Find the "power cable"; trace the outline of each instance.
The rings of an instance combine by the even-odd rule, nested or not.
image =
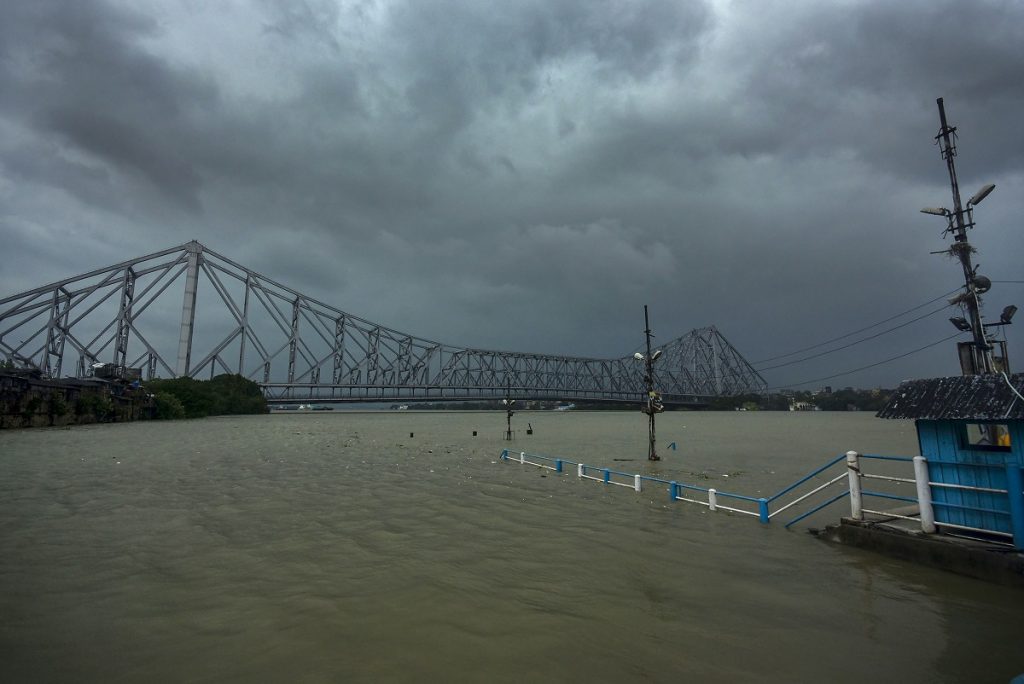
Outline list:
[[[827,376],[794,383],[767,388],[767,390],[772,390],[788,388],[818,382],[835,378],[872,368],[919,352],[950,340],[962,335],[964,332],[957,332],[950,336],[902,354],[858,368],[852,369],[835,374]]]
[[[961,289],[959,287],[940,296],[895,315],[873,324],[862,328],[816,344],[784,354],[752,362],[751,365],[768,362],[794,355],[821,347],[871,329],[929,305],[935,302],[950,296]]]
[[[949,305],[945,305],[940,308],[923,315],[877,333],[836,348],[828,350],[809,356],[768,367],[754,369],[760,372],[770,370],[796,364],[823,356],[852,347],[860,343],[874,339],[888,333],[904,327],[923,319],[946,310]]]

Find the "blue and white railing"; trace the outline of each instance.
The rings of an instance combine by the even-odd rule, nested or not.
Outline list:
[[[915,522],[926,533],[934,533],[941,528],[1008,537],[1016,548],[1024,550],[1024,486],[1020,466],[1005,466],[1007,485],[1005,489],[930,481],[927,460],[921,456],[910,457],[863,454],[854,451],[838,456],[770,497],[753,497],[687,483],[556,458],[522,452],[516,454],[504,449],[500,459],[538,467],[561,473],[571,466],[579,478],[642,491],[646,482],[666,486],[670,501],[681,501],[705,506],[711,511],[721,510],[757,518],[765,524],[780,514],[801,507],[802,512],[783,525],[788,528],[844,498],[850,497],[850,518],[865,521],[865,513],[888,519],[902,519]],[[1008,529],[986,529],[936,520],[935,507],[991,514],[1008,518]],[[1007,495],[1006,509],[933,501],[932,488],[969,492]],[[864,472],[865,462],[912,465],[914,478]],[[865,488],[864,480],[874,480],[893,491],[904,485],[914,485],[916,496]],[[903,503],[903,508],[884,510],[866,507],[864,502],[869,499]],[[812,498],[829,497],[812,505]],[[793,495],[788,502],[782,503],[782,498]],[[830,490],[842,489],[833,495]]]
[[[671,500],[695,503],[707,507],[712,511],[723,510],[759,518],[763,522],[769,522],[768,499],[752,497],[667,479],[635,473],[628,473],[605,467],[589,465],[571,460],[521,452],[517,454],[504,449],[500,455],[501,460],[516,462],[526,465],[531,465],[560,473],[566,472],[567,467],[574,468],[578,478],[632,489],[636,492],[642,492],[646,483],[665,485]],[[747,505],[748,509],[742,508],[743,503]],[[722,503],[723,498],[730,504]]]

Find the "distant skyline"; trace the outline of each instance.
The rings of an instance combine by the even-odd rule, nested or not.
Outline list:
[[[712,324],[777,388],[894,386],[906,378],[959,374],[953,339],[919,350],[956,333],[941,296],[963,284],[958,263],[934,252],[949,247],[944,218],[919,213],[922,207],[951,205],[948,174],[933,139],[939,129],[937,96],[959,134],[957,165],[964,200],[987,182],[998,187],[976,210],[971,235],[980,272],[995,281],[983,311],[990,322],[1009,303],[1024,307],[1024,134],[1024,3],[991,1],[695,2],[657,0],[338,2],[305,0],[223,3],[33,0],[0,6],[0,297],[195,239],[219,253],[345,311],[418,336],[462,346],[564,355],[620,358],[643,343],[643,305],[660,342]],[[1005,328],[1013,369],[1024,370],[1024,318]],[[903,358],[847,375],[831,376],[905,354]]]

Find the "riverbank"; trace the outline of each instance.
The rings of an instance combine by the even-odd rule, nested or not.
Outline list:
[[[141,420],[194,418],[219,415],[266,414],[267,406],[258,384],[237,375],[224,374],[207,381],[200,381],[189,378],[129,382],[115,378],[66,378],[54,380],[44,378],[35,369],[2,369],[0,373],[0,429],[65,426],[113,422],[129,422]]]
[[[139,387],[98,378],[49,380],[42,378],[38,371],[6,369],[0,372],[0,429],[13,428],[48,427],[89,424],[107,422],[125,422],[150,419],[155,415],[155,399]]]

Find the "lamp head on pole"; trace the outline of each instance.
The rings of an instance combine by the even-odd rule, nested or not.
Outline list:
[[[959,330],[962,331],[971,331],[972,328],[969,322],[963,317],[953,317],[948,320]]]
[[[976,206],[996,188],[995,184],[986,184],[967,201],[968,206]]]

